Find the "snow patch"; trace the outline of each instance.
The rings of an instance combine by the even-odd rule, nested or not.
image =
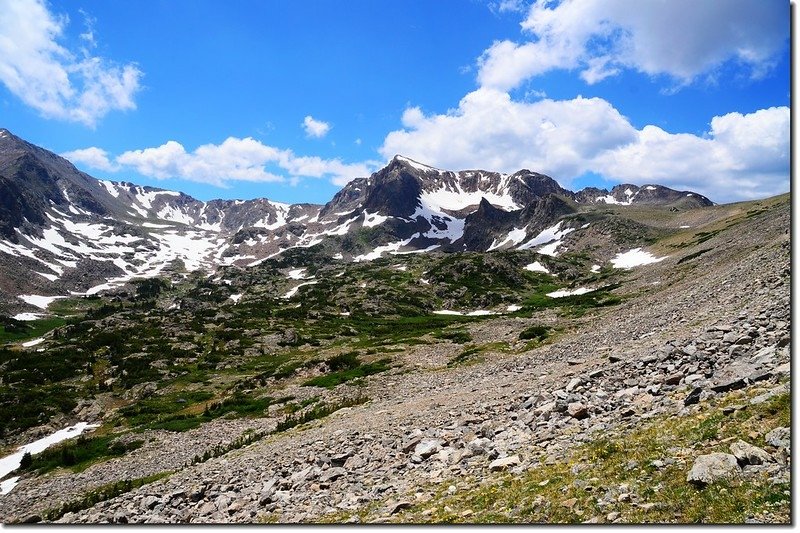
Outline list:
[[[415,168],[424,172],[431,172],[429,171],[441,172],[441,170],[431,166],[425,165],[403,156],[397,155],[395,159],[406,163]]]
[[[399,248],[408,244],[411,240],[411,238],[405,240],[392,243],[377,247],[371,252],[357,256],[353,258],[353,262],[370,261],[380,258],[385,251],[394,255],[398,253]]]
[[[449,310],[440,310],[436,311],[433,311],[433,314],[446,315],[472,316],[480,316],[493,315],[497,314],[496,312],[487,310],[476,310],[465,313],[457,311]]]
[[[114,183],[110,181],[99,180],[99,182],[107,191],[110,195],[116,198],[119,197],[119,192],[116,187]]]
[[[599,273],[601,266],[596,264],[592,266],[590,272],[593,273]]]
[[[55,281],[60,278],[59,277],[58,275],[42,273],[43,272],[34,271],[35,273],[40,275],[49,280],[50,281]]]
[[[523,228],[515,228],[510,231],[509,232],[504,240],[498,243],[493,241],[492,245],[486,250],[489,251],[499,248],[505,245],[510,242],[513,246],[518,244],[524,240],[527,233],[527,227]]]
[[[607,204],[626,205],[631,205],[632,201],[632,197],[628,196],[628,200],[624,201],[620,201],[616,200],[613,196],[609,194],[609,195],[597,197],[596,200],[598,202],[603,202]],[[626,192],[630,190],[631,189],[626,189]]]
[[[593,291],[596,289],[579,288],[572,290],[563,289],[545,294],[549,297],[554,298],[558,298],[576,295],[580,295],[588,293]]]
[[[541,244],[545,244],[554,240],[558,240],[560,245],[560,240],[569,233],[575,231],[574,228],[568,228],[560,229],[564,221],[559,221],[557,224],[540,232],[536,237],[518,247],[518,249],[529,249]]]
[[[294,269],[289,271],[286,278],[298,280],[307,279],[307,278],[304,274],[304,273],[306,269],[305,268],[302,268],[298,269]]]
[[[514,304],[507,306],[507,311],[510,312],[514,312],[519,310],[522,309],[522,306]]]
[[[64,296],[51,296],[29,295],[20,295],[19,298],[31,305],[38,307],[43,310],[47,309],[48,305],[57,299],[64,298]]]
[[[551,256],[554,257],[558,255],[556,250],[562,243],[561,239],[550,244],[544,246],[537,250],[540,254]]]
[[[46,339],[42,338],[38,338],[22,343],[23,348],[24,347],[32,347],[42,343]]]
[[[235,294],[228,297],[236,304],[239,302],[243,295],[241,294]]]
[[[81,422],[77,424],[58,431],[48,436],[25,445],[18,448],[15,453],[0,459],[0,478],[4,477],[19,467],[24,453],[38,454],[52,445],[71,438],[76,437],[87,430],[99,427],[99,424],[89,424],[85,422]],[[17,477],[3,482],[0,492],[0,494],[8,494],[16,485]]]
[[[454,211],[458,211],[467,207],[477,205],[485,198],[489,203],[496,207],[509,211],[521,209],[522,206],[516,203],[506,191],[506,189],[501,188],[502,194],[479,190],[470,192],[463,190],[460,183],[456,182],[454,188],[442,188],[431,191],[423,191],[420,197],[421,203],[433,210],[441,212],[444,210]]]
[[[43,315],[38,313],[31,313],[25,312],[27,313],[20,313],[12,317],[14,320],[23,321],[30,321],[37,320],[43,317]]]
[[[364,213],[364,221],[362,225],[364,227],[373,227],[379,225],[388,220],[388,216],[381,215],[377,213],[370,214],[365,209]]]
[[[302,283],[293,288],[284,295],[281,297],[284,299],[289,299],[293,297],[298,291],[303,286],[316,284],[319,282],[317,281],[309,281],[311,282]]]
[[[659,262],[667,258],[668,256],[658,258],[640,248],[636,248],[623,253],[623,252],[618,253],[615,258],[611,259],[610,261],[614,266],[614,268],[629,269],[639,266]]]
[[[543,265],[537,261],[524,266],[525,270],[536,272],[541,272],[546,274],[550,273],[548,269]]]

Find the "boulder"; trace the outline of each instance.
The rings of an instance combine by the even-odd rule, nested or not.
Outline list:
[[[690,471],[687,476],[687,481],[702,486],[722,480],[735,478],[739,476],[741,472],[737,459],[734,455],[717,452],[697,457]]]
[[[429,457],[441,449],[442,441],[439,439],[424,439],[417,444],[414,449],[414,454],[424,459],[425,458]]]
[[[321,482],[327,482],[332,481],[338,478],[347,474],[347,472],[344,468],[340,467],[332,467],[325,471],[319,478]]]
[[[513,455],[506,457],[497,459],[491,462],[489,466],[490,471],[498,471],[505,470],[511,467],[520,465],[520,459],[518,455]]]
[[[467,444],[467,449],[474,455],[479,455],[488,454],[492,448],[493,444],[491,440],[483,437],[479,437],[472,440]]]
[[[585,418],[589,416],[588,408],[580,402],[571,402],[567,407],[567,413],[572,417],[579,420]]]
[[[757,465],[775,461],[765,450],[764,450],[741,440],[731,444],[730,449],[731,453],[735,456],[740,465]]]
[[[766,434],[765,439],[766,443],[777,448],[790,448],[791,442],[791,430],[787,427],[779,427],[772,430]]]

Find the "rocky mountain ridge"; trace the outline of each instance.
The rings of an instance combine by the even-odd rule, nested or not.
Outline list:
[[[479,251],[541,247],[558,242],[564,252],[586,227],[579,214],[594,209],[666,207],[681,210],[713,204],[698,194],[654,185],[618,185],[610,191],[590,188],[574,193],[562,188],[550,177],[525,170],[509,175],[479,170],[443,171],[398,155],[371,177],[353,179],[324,206],[305,204],[288,205],[264,199],[199,201],[182,193],[127,183],[97,180],[80,171],[63,158],[16,137],[7,130],[0,130],[0,310],[7,312],[40,310],[55,298],[77,294],[94,294],[123,286],[130,279],[162,275],[182,277],[187,271],[216,269],[222,266],[250,267],[287,250],[322,245],[329,255],[345,261],[372,260],[385,255],[433,251]],[[572,232],[565,243],[558,238]]]

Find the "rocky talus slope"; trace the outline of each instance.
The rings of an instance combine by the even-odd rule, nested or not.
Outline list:
[[[790,372],[790,210],[787,202],[765,216],[755,216],[706,240],[700,269],[672,258],[636,269],[626,290],[632,296],[622,305],[597,309],[568,323],[554,313],[536,318],[554,327],[565,326],[550,342],[521,353],[489,352],[476,364],[446,368],[429,345],[409,346],[402,356],[405,361],[419,361],[420,370],[372,375],[358,392],[371,399],[367,403],[341,410],[321,420],[262,438],[247,446],[197,464],[188,464],[193,456],[214,445],[232,441],[248,428],[267,431],[276,422],[272,419],[218,420],[182,434],[151,432],[148,444],[124,457],[97,464],[78,474],[59,472],[23,479],[13,493],[0,497],[0,518],[5,522],[40,519],[44,512],[113,480],[174,470],[163,479],[55,520],[61,523],[182,523],[436,520],[441,493],[452,498],[498,482],[505,471],[518,477],[568,462],[576,449],[613,436],[623,438],[656,420],[676,421],[706,414],[709,404],[740,398],[724,411],[732,417],[788,392]],[[670,448],[646,471],[633,460],[630,469],[641,481],[633,484],[598,479],[588,484],[595,510],[582,511],[569,499],[559,505],[574,514],[572,521],[607,522],[624,521],[628,507],[644,513],[662,505],[645,478],[653,472],[666,471],[690,487],[687,477],[702,449]],[[790,443],[771,427],[755,427],[745,439],[768,455],[759,461],[738,450],[742,460],[731,464],[729,474],[739,482],[789,487]],[[502,316],[468,325],[473,338],[514,344],[530,319]],[[746,518],[751,521],[788,521],[788,514],[773,513],[768,505]],[[451,518],[469,522],[482,511],[475,507]],[[712,442],[725,453],[734,442]],[[515,521],[515,510],[508,508],[505,519]]]

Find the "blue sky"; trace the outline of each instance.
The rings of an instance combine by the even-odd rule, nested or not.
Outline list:
[[[549,174],[566,187],[656,183],[700,192],[719,202],[763,197],[789,190],[789,3],[777,0],[698,1],[570,0],[555,2],[512,0],[349,0],[208,2],[203,0],[133,2],[0,0],[0,127],[65,156],[93,176],[184,191],[200,199],[265,197],[279,201],[325,203],[347,181],[379,169],[396,153],[445,169],[481,168],[509,172],[524,168]]]

